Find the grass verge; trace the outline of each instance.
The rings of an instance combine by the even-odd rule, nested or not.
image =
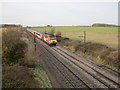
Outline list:
[[[39,88],[52,88],[51,82],[50,81],[42,65],[39,60],[39,54],[35,51],[33,47],[33,43],[31,43],[29,39],[25,37],[22,39],[25,40],[26,44],[27,42],[28,47],[27,51],[26,49],[25,59],[22,63],[22,65],[23,65],[31,69],[33,72],[35,76],[34,79],[38,81]],[[26,35],[24,36],[27,36],[27,33],[25,33]]]
[[[72,51],[85,57],[92,60],[99,65],[101,65],[109,68],[115,71],[120,72],[119,67],[120,63],[118,59],[118,52],[117,50],[107,46],[103,44],[98,43],[88,42],[86,44],[86,49],[85,48],[85,46],[83,42],[72,40],[68,38],[63,38],[62,36],[61,40],[62,41],[58,43],[65,48],[66,48]],[[84,52],[84,50],[85,51],[86,50],[85,54]]]

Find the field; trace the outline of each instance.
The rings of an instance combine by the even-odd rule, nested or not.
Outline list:
[[[0,58],[1,60],[2,50],[2,29],[0,27]],[[1,61],[0,63],[1,65]]]
[[[2,29],[0,27],[0,47],[2,43]]]
[[[1,66],[2,62],[2,29],[0,27],[0,80],[1,82],[2,80],[2,71],[1,73],[2,69],[2,64]],[[0,81],[0,88],[1,88],[2,84]]]
[[[56,33],[57,32],[61,32],[63,37],[68,37],[75,40],[82,40],[83,42],[83,37],[80,37],[84,35],[83,34],[84,30],[86,33],[86,37],[87,41],[95,42],[100,43],[101,43],[105,44],[116,49],[118,48],[118,28],[116,27],[41,27],[37,28],[30,28],[37,31],[40,31],[45,32],[45,30],[48,32],[52,30],[50,29],[54,29]]]

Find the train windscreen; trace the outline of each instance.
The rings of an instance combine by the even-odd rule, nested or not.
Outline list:
[[[53,37],[50,37],[51,40],[55,40],[57,38]]]

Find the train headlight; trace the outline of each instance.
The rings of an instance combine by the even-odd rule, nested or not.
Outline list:
[[[52,43],[56,43],[58,41],[54,40],[51,40]]]

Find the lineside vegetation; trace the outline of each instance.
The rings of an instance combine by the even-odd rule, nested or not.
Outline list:
[[[57,37],[59,44],[65,48],[69,49],[74,52],[84,56],[85,57],[92,60],[98,64],[102,66],[105,66],[109,68],[118,72],[120,72],[119,68],[120,64],[119,60],[118,59],[118,27],[40,27],[38,28],[30,28],[37,31],[42,31],[47,30],[45,31],[49,32],[54,28],[56,34],[58,31],[62,37]],[[87,36],[87,40],[86,44],[84,44],[83,39],[83,32],[86,31]]]
[[[40,63],[37,57],[37,55],[34,50],[32,46],[32,42],[31,44],[29,40],[26,36],[26,34],[23,29],[24,28],[14,27],[10,27],[8,28],[4,28],[2,31],[2,61],[3,65],[2,76],[2,88],[50,88],[52,87],[50,82],[47,76],[45,71],[44,71],[43,67]]]
[[[115,49],[107,46],[108,45],[98,43],[88,42],[85,44],[83,42],[79,41],[72,40],[68,38],[64,37],[61,37],[61,39],[59,43],[59,44],[65,48],[70,50],[87,58],[92,60],[101,66],[105,66],[109,68],[118,72],[120,72],[120,67],[119,69],[120,63],[118,59],[118,50]]]

